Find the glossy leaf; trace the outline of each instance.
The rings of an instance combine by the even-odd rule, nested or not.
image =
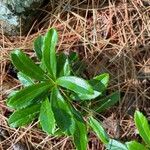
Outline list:
[[[126,142],[126,143],[128,150],[148,150],[145,146],[135,141],[129,141],[131,142]]]
[[[93,79],[89,81],[90,85],[92,85],[93,90],[94,88],[94,93],[92,94],[72,94],[71,97],[73,100],[78,100],[76,101],[83,100],[91,100],[96,98],[101,95],[102,95],[102,93],[106,88],[108,84],[109,78],[109,74],[105,73],[104,74],[94,77]]]
[[[99,122],[91,116],[91,118],[90,116],[88,122],[91,127],[98,137],[104,144],[108,144],[109,142],[109,138],[107,134],[102,126],[100,122]]]
[[[62,53],[58,55],[57,60],[57,77],[65,76],[69,76],[71,72],[69,61],[67,56],[63,53]]]
[[[67,103],[64,99],[61,94],[57,88],[53,88],[52,92],[51,93],[51,104],[55,119],[58,126],[61,130],[69,135],[74,132],[74,122],[73,115]]]
[[[150,146],[150,128],[148,122],[148,120],[146,118],[141,112],[137,111],[136,111],[134,115],[134,120],[136,127],[138,130],[140,135],[146,144]]]
[[[61,77],[57,79],[56,83],[61,86],[70,90],[74,91],[75,93],[88,94],[93,94],[94,92],[92,88],[88,83],[88,82],[81,78],[80,78],[73,76],[63,76],[65,77]]]
[[[73,137],[74,143],[76,147],[77,150],[87,150],[87,146],[88,142],[87,135],[88,134],[87,131],[86,125],[82,117],[78,111],[76,111],[72,106],[72,113],[74,114],[75,126],[75,132],[73,133]]]
[[[44,71],[33,62],[29,57],[19,50],[16,50],[12,52],[11,55],[11,59],[16,68],[21,72],[26,75],[34,79],[39,80],[45,80],[45,75]]]
[[[19,90],[11,90],[11,91],[8,96],[7,95],[8,100],[15,95],[18,91]]]
[[[42,127],[43,131],[44,131],[48,134],[53,134],[55,130],[55,121],[53,111],[52,113],[51,103],[50,103],[48,98],[46,98],[42,103],[40,111],[40,115],[39,117],[40,123]]]
[[[37,99],[37,101],[39,96],[40,98],[40,95],[44,93],[49,91],[51,89],[52,85],[49,83],[37,83],[39,84],[35,84],[27,87],[23,89],[18,92],[8,100],[7,105],[12,108],[16,109],[20,109],[25,107],[31,104],[33,100],[33,99]]]
[[[106,146],[108,150],[128,150],[127,146],[124,144],[123,144],[120,142],[116,140],[112,139],[110,139],[108,144]]]
[[[40,104],[35,104],[35,105],[27,107],[23,109],[19,110],[15,112],[9,117],[8,122],[10,126],[14,128],[23,126],[28,124],[32,122],[35,118],[39,112],[40,108]]]
[[[94,90],[94,94],[78,94],[74,93],[70,95],[71,99],[74,100],[78,101],[82,100],[82,101],[95,99],[97,97],[101,95],[101,93],[97,91]]]
[[[39,37],[35,39],[34,44],[34,49],[36,53],[36,54],[40,61],[42,58],[42,52],[43,40],[43,36],[39,36]]]
[[[56,30],[52,28],[52,29],[49,30],[44,37],[43,46],[42,51],[43,49],[43,60],[47,69],[51,76],[55,78],[56,76],[56,53],[55,49],[58,39],[57,31]]]
[[[101,100],[99,100],[101,101],[96,104],[97,105],[95,109],[93,109],[97,112],[101,112],[111,107],[117,103],[120,99],[120,93],[118,92],[114,92],[116,93],[113,93],[105,98]]]
[[[26,87],[30,85],[34,84],[34,81],[29,77],[21,72],[18,72],[17,76],[18,76],[19,81],[21,82],[24,87]]]
[[[88,82],[92,85],[92,86],[94,90],[99,91],[101,94],[105,89],[106,91],[107,85],[108,87],[109,78],[109,74],[105,73],[103,74],[101,74],[95,77]]]
[[[44,59],[42,57],[41,61],[40,66],[42,69],[43,70],[46,72],[47,72],[47,69],[44,62]],[[50,75],[50,77],[51,77],[51,76]]]

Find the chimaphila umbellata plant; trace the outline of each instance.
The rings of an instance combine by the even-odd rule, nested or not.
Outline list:
[[[81,150],[86,150],[87,148],[88,139],[87,134],[89,129],[89,125],[91,125],[94,131],[96,127],[93,121],[94,120],[93,116],[95,112],[99,113],[115,104],[119,99],[119,93],[117,92],[113,93],[106,97],[105,91],[108,85],[109,75],[106,73],[96,76],[90,80],[84,80],[83,78],[75,76],[74,66],[76,61],[78,61],[77,53],[71,53],[70,55],[66,55],[63,53],[56,53],[56,47],[58,39],[57,31],[52,28],[43,36],[39,36],[34,43],[34,49],[36,53],[39,63],[35,64],[27,55],[20,50],[16,49],[11,54],[11,58],[12,62],[19,72],[18,73],[18,77],[24,87],[24,88],[16,92],[11,96],[7,99],[7,105],[11,108],[15,110],[13,114],[9,117],[8,122],[10,126],[16,128],[30,123],[38,118],[41,128],[49,135],[55,135],[55,136],[63,134],[69,136],[73,139],[76,149]]]

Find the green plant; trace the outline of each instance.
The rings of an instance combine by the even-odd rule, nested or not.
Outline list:
[[[15,109],[14,113],[9,117],[8,122],[11,127],[18,127],[23,126],[34,121],[37,117],[43,130],[49,135],[58,135],[64,134],[72,137],[76,147],[79,150],[86,150],[88,141],[87,135],[88,131],[88,126],[86,120],[87,117],[95,112],[101,112],[115,104],[119,99],[119,94],[120,93],[116,92],[108,96],[106,96],[105,92],[108,85],[109,75],[106,73],[99,75],[90,80],[85,80],[80,77],[75,76],[76,72],[73,68],[77,68],[74,66],[78,61],[78,57],[76,53],[72,53],[68,56],[63,53],[56,54],[55,48],[57,43],[58,37],[57,33],[55,29],[50,29],[44,36],[40,36],[35,40],[34,45],[34,49],[38,58],[40,62],[36,64],[25,54],[20,50],[16,50],[11,53],[11,60],[15,67],[19,70],[18,77],[22,84],[23,84],[24,88],[18,91],[13,94],[8,99],[7,104],[10,108]]]
[[[99,138],[105,145],[108,150],[150,150],[150,127],[146,118],[141,112],[137,111],[136,111],[134,115],[134,119],[136,127],[138,130],[139,134],[142,138],[144,143],[142,143],[142,144],[136,141],[133,141],[127,142],[124,144],[116,140],[109,138],[109,137],[103,128],[100,122],[99,122],[95,119],[92,117],[89,118],[89,124],[93,130],[97,135]]]
[[[139,134],[143,140],[143,143],[142,144],[135,141],[128,142],[126,143],[129,150],[133,150],[136,146],[139,150],[150,150],[150,124],[149,126],[147,118],[139,111],[136,111],[134,115],[134,120],[136,127],[138,130]]]

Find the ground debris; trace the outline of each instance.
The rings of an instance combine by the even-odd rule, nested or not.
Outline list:
[[[5,130],[0,127],[0,141],[4,141],[9,135],[9,133]]]
[[[33,42],[38,35],[42,35],[52,26],[58,30],[59,35],[58,52],[65,51],[67,52],[74,51],[78,53],[81,61],[86,63],[87,66],[85,75],[89,78],[105,72],[110,73],[110,84],[107,92],[110,93],[118,90],[121,94],[120,102],[115,106],[107,111],[97,115],[96,117],[103,116],[102,122],[104,127],[111,138],[115,138],[120,140],[123,142],[139,139],[139,136],[136,129],[133,116],[135,111],[137,108],[147,116],[150,121],[150,101],[149,103],[150,95],[150,35],[149,37],[150,29],[150,6],[150,0],[141,0],[123,1],[119,0],[111,1],[90,0],[78,1],[71,0],[69,1],[66,0],[58,2],[52,14],[48,12],[46,17],[41,18],[41,22],[36,22],[35,27],[33,24],[33,33],[26,36],[19,36],[9,37],[0,34],[0,50],[1,54],[0,65],[0,93],[2,93],[0,99],[0,123],[9,133],[11,135],[6,138],[0,134],[0,150],[12,149],[17,150],[32,149],[27,147],[31,145],[36,149],[43,150],[70,150],[74,149],[73,143],[64,137],[56,138],[48,136],[36,126],[24,134],[24,129],[11,129],[7,124],[7,119],[10,114],[10,111],[6,105],[7,96],[14,90],[20,89],[21,85],[17,79],[15,70],[10,66],[10,52],[15,48],[20,48],[32,58],[36,55],[33,50]],[[104,150],[104,146],[93,133],[89,137],[88,150]],[[19,143],[15,144],[19,136]],[[22,139],[22,133],[24,137]]]

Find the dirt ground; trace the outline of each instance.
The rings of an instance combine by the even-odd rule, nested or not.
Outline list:
[[[21,87],[21,85],[16,77],[16,73],[10,61],[9,54],[15,48],[19,48],[23,50],[32,57],[36,56],[33,51],[33,42],[36,37],[43,34],[51,27],[55,27],[58,31],[59,35],[58,52],[63,51],[67,52],[71,51],[75,51],[79,53],[81,59],[87,63],[87,67],[86,70],[90,77],[100,73],[107,72],[109,73],[111,78],[108,91],[109,92],[118,90],[121,94],[121,101],[115,106],[101,114],[104,119],[102,120],[104,127],[110,135],[112,137],[124,141],[128,141],[132,139],[136,139],[140,140],[134,125],[133,116],[135,109],[139,109],[141,111],[150,119],[150,38],[150,4],[149,0],[104,0],[103,2],[100,0],[62,0],[53,4],[49,4],[41,10],[41,14],[37,20],[34,23],[28,34],[23,36],[22,35],[13,37],[5,36],[2,29],[0,35],[0,150],[7,150],[16,149],[18,142],[23,144],[23,148],[30,150],[34,149],[45,150],[68,150],[75,149],[69,138],[65,137],[58,138],[54,137],[50,137],[37,128],[37,122],[24,128],[14,129],[10,128],[7,123],[7,118],[10,113],[9,109],[5,103],[9,93],[14,90]],[[93,133],[90,133],[89,150],[104,150],[103,146]]]

